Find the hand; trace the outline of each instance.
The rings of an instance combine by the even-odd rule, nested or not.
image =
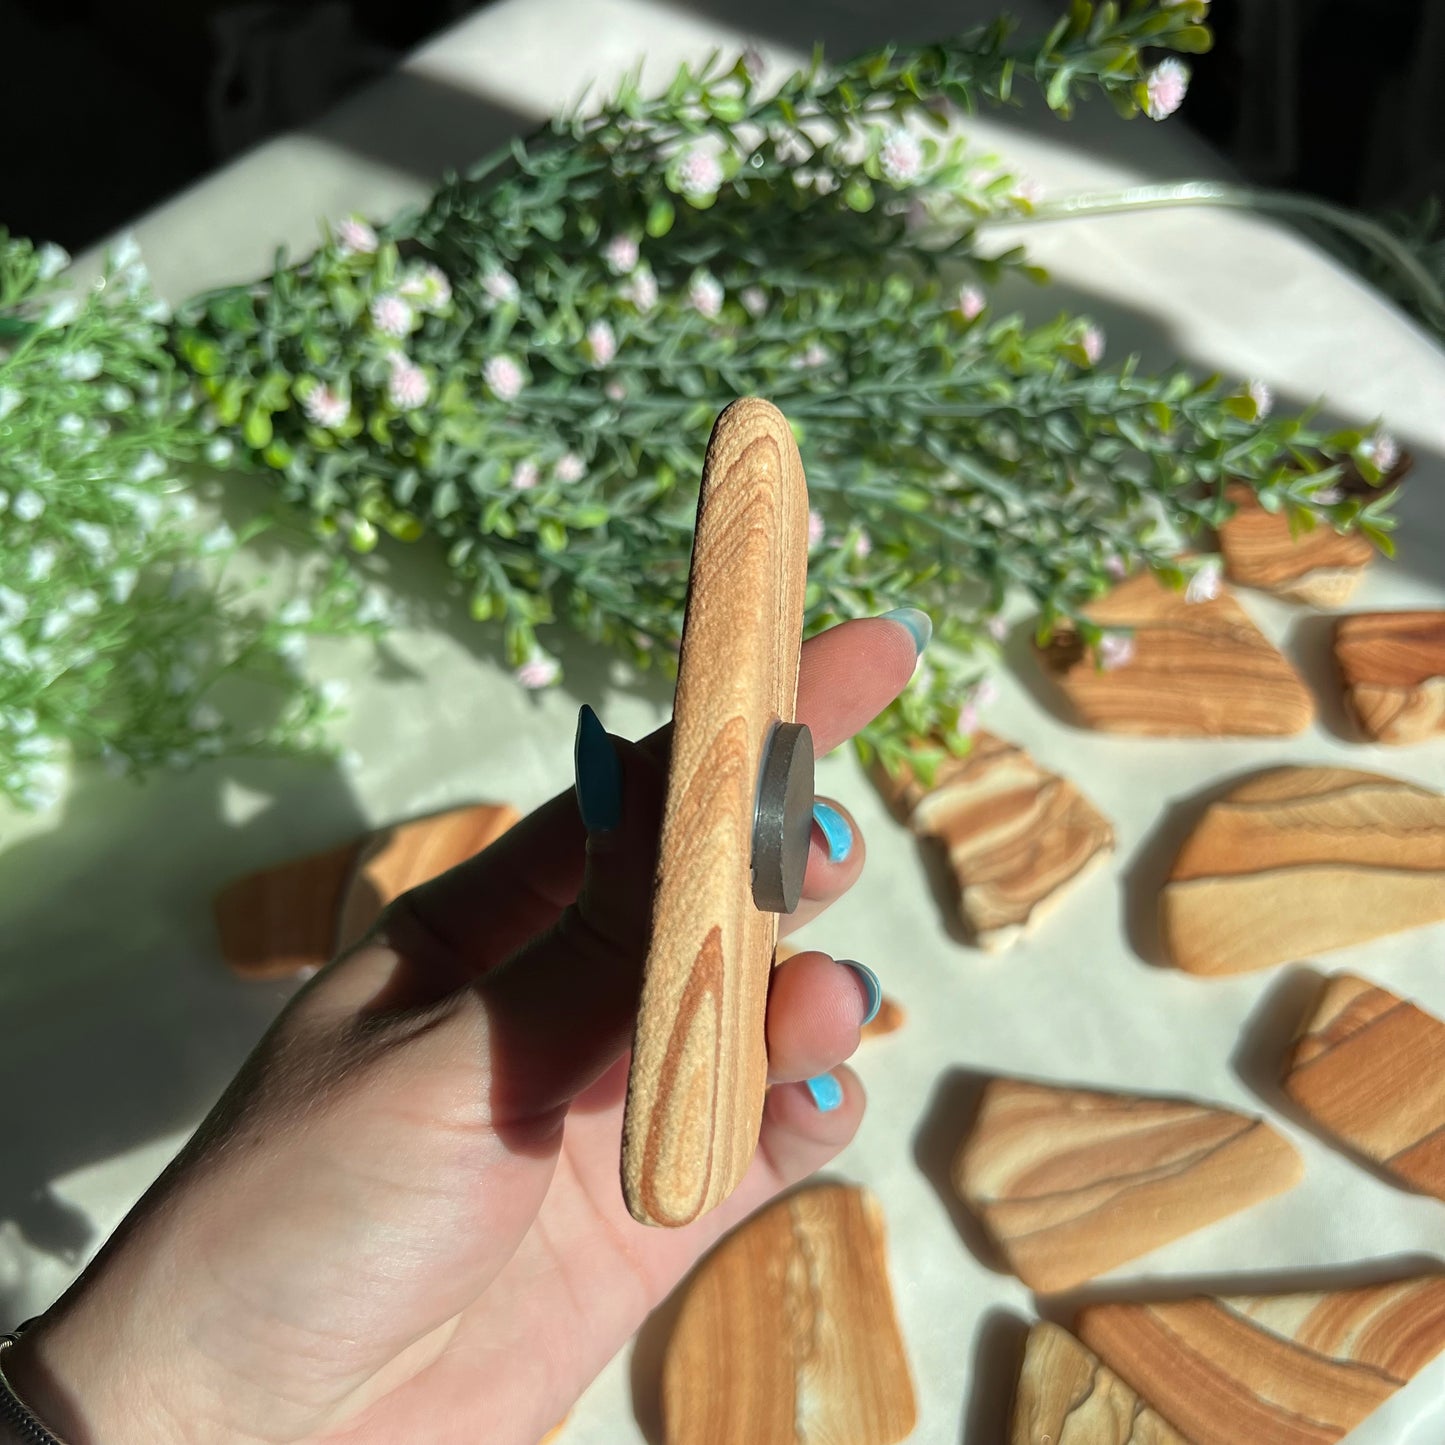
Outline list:
[[[637,745],[618,743],[624,793],[619,827],[586,838],[571,791],[546,804],[479,856],[397,902],[370,939],[326,968],[291,1001],[200,1130],[68,1293],[5,1358],[15,1388],[69,1445],[237,1445],[247,1441],[533,1445],[720,1233],[824,1164],[854,1136],[865,1102],[857,1077],[839,1065],[857,1046],[867,991],[858,973],[818,953],[797,954],[774,970],[767,1012],[770,1087],[757,1153],[743,1184],[724,1205],[682,1230],[647,1229],[627,1215],[619,1183],[621,1113],[649,908],[669,732]],[[804,646],[797,708],[822,755],[876,715],[907,683],[917,656],[908,626],[880,618],[842,624]],[[815,832],[802,902],[783,932],[820,913],[858,878],[863,842],[835,864]],[[801,1081],[830,1070],[841,1086],[842,1104],[824,1113]]]

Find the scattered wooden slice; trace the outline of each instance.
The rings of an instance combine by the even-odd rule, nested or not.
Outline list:
[[[1431,1275],[1351,1290],[1292,1295],[1198,1298],[1158,1303],[1110,1303],[1084,1308],[1075,1324],[1081,1339],[1195,1445],[1317,1445],[1341,1439],[1445,1348],[1445,1276]]]
[[[1191,1445],[1143,1400],[1073,1336],[1057,1325],[1041,1321],[1030,1329],[1013,1409],[1010,1445]]]
[[[942,763],[931,788],[923,788],[907,767],[897,776],[880,775],[879,782],[913,831],[942,845],[957,884],[959,914],[971,938],[989,951],[1003,950],[1033,928],[1063,897],[1111,854],[1114,840],[1111,825],[1071,782],[1039,766],[1025,750],[985,732],[978,732],[969,755]]]
[[[999,1077],[986,1086],[976,1121],[954,1163],[955,1190],[978,1218],[1010,1268],[1031,1288],[1044,1294],[1070,1289],[1131,1259],[1292,1187],[1302,1175],[1302,1161],[1292,1146],[1261,1119],[1189,1100],[1095,1092]]]
[[[755,1215],[714,1249],[687,1283],[676,1326],[667,1346],[662,1375],[664,1434],[667,1445],[842,1445],[890,1445],[910,1435],[916,1423],[915,1398],[888,1280],[883,1219],[877,1201],[858,1188],[826,1184],[801,1191]]]
[[[1283,1088],[1323,1128],[1396,1177],[1407,1187],[1445,1200],[1445,1022],[1364,979],[1343,973],[1327,980],[1284,1065]]]
[[[1334,649],[1350,711],[1366,736],[1390,744],[1414,743],[1445,732],[1445,611],[1370,612],[1340,618],[1336,626]]]
[[[436,877],[483,850],[521,819],[519,811],[507,804],[483,803],[449,810],[374,832],[361,847],[341,905],[336,927],[335,952],[345,951],[366,934],[386,906],[409,889]]]
[[[1063,627],[1039,653],[1044,669],[1057,681],[1083,726],[1107,732],[1182,737],[1298,734],[1314,716],[1313,698],[1287,661],[1266,639],[1226,589],[1213,599],[1191,602],[1144,572],[1128,579],[1085,609],[1087,619],[1108,631],[1132,634],[1132,654],[1111,668],[1101,668],[1075,631]]]
[[[1161,934],[1173,962],[1189,972],[1223,974],[1257,969],[1445,919],[1445,797],[1417,785],[1384,776],[1344,769],[1293,767],[1271,771],[1242,783],[1209,807],[1181,849],[1161,896]]]
[[[1226,575],[1234,582],[1319,607],[1341,606],[1348,600],[1375,554],[1375,547],[1360,533],[1339,534],[1326,524],[1295,536],[1285,515],[1266,511],[1249,488],[1236,484],[1227,488],[1227,498],[1237,507],[1233,516],[1218,528],[1220,549],[1226,564]]]

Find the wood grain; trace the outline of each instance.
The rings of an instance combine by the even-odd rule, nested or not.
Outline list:
[[[1040,1321],[1029,1332],[1012,1415],[1010,1445],[1191,1445],[1111,1370],[1062,1327]]]
[[[811,1187],[765,1209],[728,1236],[698,1268],[686,1287],[676,1325],[666,1349],[661,1379],[665,1445],[891,1445],[912,1433],[916,1422],[915,1397],[888,1279],[883,1219],[877,1201],[860,1189],[837,1184]]]
[[[1161,895],[1161,935],[1173,962],[1187,971],[1205,974],[1235,973],[1295,960],[1445,918],[1445,797],[1400,779],[1346,769],[1301,767],[1274,770],[1244,782],[1209,807],[1180,850]]]
[[[1390,744],[1412,744],[1445,733],[1445,611],[1402,611],[1358,614],[1340,618],[1336,625],[1334,651],[1344,686],[1346,703],[1357,724],[1368,737]]]
[[[1314,1121],[1349,1147],[1382,1167],[1408,1188],[1445,1200],[1445,1022],[1362,978],[1342,974],[1326,980],[1286,1060],[1283,1072],[1284,1090]]]
[[[776,408],[755,398],[730,405],[714,427],[704,467],[681,650],[651,935],[633,1049],[624,1126],[622,1174],[628,1209],[643,1223],[683,1226],[728,1196],[749,1166],[758,1138],[766,1077],[764,1011],[778,920],[752,902],[750,865],[753,812],[764,744],[774,722],[794,720],[807,555],[807,493],[801,462],[789,425]]]
[[[484,850],[522,817],[513,806],[502,803],[482,803],[444,811],[377,831],[363,843],[343,897],[336,926],[335,953],[346,950],[366,934],[385,907],[403,893],[447,871]]]
[[[1063,897],[1111,854],[1114,840],[1110,824],[1071,782],[1040,767],[1024,749],[981,731],[974,735],[972,751],[964,758],[948,757],[938,770],[932,788],[925,788],[907,768],[894,778],[875,768],[875,775],[896,814],[904,814],[910,829],[942,846],[957,887],[957,904],[962,922],[971,939],[989,951],[1001,951],[1032,930]]]
[[[1195,1445],[1320,1445],[1341,1439],[1445,1348],[1445,1276],[1430,1275],[1340,1292],[1273,1296],[1205,1297],[1158,1303],[1101,1304],[1084,1309],[1075,1324],[1081,1339]]]
[[[1236,505],[1235,514],[1218,529],[1221,552],[1225,560],[1226,575],[1235,582],[1319,607],[1336,607],[1348,601],[1377,549],[1359,533],[1342,535],[1323,524],[1308,532],[1293,536],[1287,516],[1264,511],[1251,489],[1237,484],[1228,487],[1226,497]]]
[[[1302,1163],[1294,1148],[1261,1119],[1193,1101],[1088,1091],[999,1077],[986,1085],[977,1117],[954,1162],[953,1187],[979,1220],[1014,1273],[1041,1294],[1067,1290],[1162,1245],[1292,1187],[1302,1175]]]
[[[1314,718],[1314,699],[1284,657],[1267,641],[1226,588],[1212,601],[1189,602],[1145,572],[1127,579],[1083,611],[1087,619],[1110,631],[1132,630],[1134,651],[1130,660],[1110,670],[1101,670],[1076,633],[1062,628],[1038,654],[1047,673],[1055,679],[1083,726],[1107,732],[1176,737],[1280,736],[1298,733]]]

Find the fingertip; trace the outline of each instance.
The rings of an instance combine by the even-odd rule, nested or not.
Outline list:
[[[766,1020],[770,1078],[775,1081],[799,1081],[825,1072],[851,1055],[859,1045],[861,1022],[870,1005],[867,982],[849,965],[837,963],[827,954],[811,951],[792,955],[774,970]]]

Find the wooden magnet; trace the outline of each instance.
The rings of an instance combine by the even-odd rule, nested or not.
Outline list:
[[[676,688],[671,752],[649,943],[630,1071],[623,1137],[622,1180],[628,1208],[641,1223],[683,1226],[728,1197],[748,1167],[758,1140],[766,1079],[764,1024],[767,985],[778,929],[777,905],[796,905],[811,830],[812,738],[794,725],[807,555],[807,493],[801,461],[787,420],[767,402],[747,398],[726,408],[713,429],[704,466]]]

